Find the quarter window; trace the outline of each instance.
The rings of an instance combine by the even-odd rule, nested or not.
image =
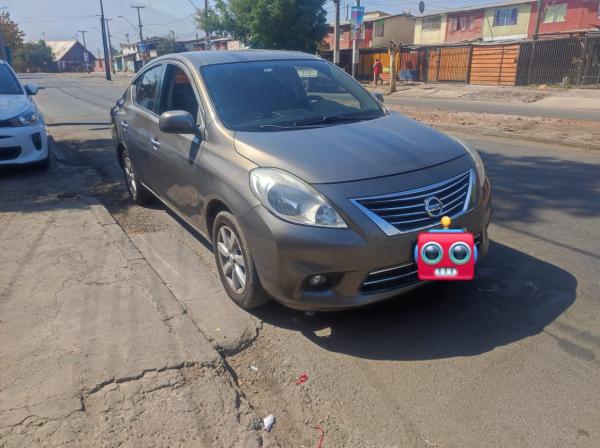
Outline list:
[[[518,12],[518,8],[504,8],[495,11],[493,26],[504,26],[515,25],[517,22]]]
[[[544,14],[544,20],[543,18],[544,23],[562,22],[566,20],[567,4],[563,3],[564,4],[555,4],[546,6]]]
[[[197,117],[199,106],[192,83],[186,73],[179,67],[173,64],[169,64],[165,75],[165,79],[163,83],[162,94],[160,109],[160,113],[176,110],[181,110],[189,112],[195,120]]]
[[[153,112],[156,112],[157,106],[156,101],[164,68],[162,64],[149,70],[142,75],[135,83],[136,88],[135,93],[135,102],[140,106]]]

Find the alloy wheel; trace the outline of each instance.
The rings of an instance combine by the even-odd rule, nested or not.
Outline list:
[[[137,182],[131,161],[127,153],[124,158],[124,168],[127,184],[127,186],[132,197],[135,199],[137,195]]]
[[[223,224],[218,231],[217,246],[218,255],[220,267],[225,278],[231,289],[237,294],[242,294],[246,286],[246,268],[241,246],[236,234],[227,226]]]

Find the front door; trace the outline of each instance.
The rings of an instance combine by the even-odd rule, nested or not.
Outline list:
[[[150,141],[160,165],[161,174],[157,181],[161,184],[157,187],[162,197],[167,200],[185,216],[195,221],[199,212],[198,175],[198,169],[197,165],[202,143],[200,135],[170,134],[161,132],[157,122],[150,126]],[[164,78],[162,85],[159,113],[177,110],[182,110],[190,113],[199,126],[202,122],[199,106],[199,95],[191,77],[185,67],[177,63],[167,63]]]

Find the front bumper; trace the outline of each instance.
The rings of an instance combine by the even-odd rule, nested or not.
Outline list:
[[[43,161],[48,158],[48,140],[46,127],[44,123],[40,123],[30,126],[0,128],[0,166],[7,165],[24,165]]]
[[[381,289],[365,288],[364,283],[368,276],[375,271],[414,263],[412,254],[419,232],[387,236],[361,212],[350,207],[342,212],[354,214],[346,221],[352,223],[348,229],[329,229],[296,225],[285,222],[274,216],[260,205],[239,218],[245,231],[261,282],[266,291],[278,301],[291,308],[303,310],[333,310],[360,307],[390,298],[425,284],[417,281]],[[476,206],[470,211],[454,220],[453,227],[463,227],[478,237],[480,258],[488,251],[489,240],[487,231],[491,216],[490,186],[488,180],[481,190]],[[334,279],[333,284],[324,290],[312,290],[307,284],[308,278],[317,274],[325,274]]]

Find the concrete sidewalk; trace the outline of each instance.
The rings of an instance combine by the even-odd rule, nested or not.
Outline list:
[[[0,173],[0,226],[3,230],[0,248],[0,357],[0,447],[55,446],[139,446],[256,447],[265,445],[262,434],[248,428],[254,416],[222,359],[171,292],[106,210],[79,185],[78,177],[94,175],[55,164],[49,172]]]

